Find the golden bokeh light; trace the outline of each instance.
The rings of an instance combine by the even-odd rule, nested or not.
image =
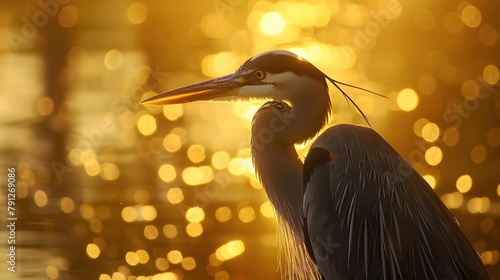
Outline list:
[[[267,218],[273,218],[274,216],[274,210],[269,201],[266,201],[262,203],[260,207],[260,211],[263,216]]]
[[[166,150],[167,151],[171,153],[178,151],[182,146],[181,138],[176,134],[171,133],[166,135],[163,141],[163,145]]]
[[[167,192],[167,200],[172,204],[178,204],[184,200],[184,195],[182,189],[175,187],[174,188],[170,188]]]
[[[266,34],[266,35],[275,36],[281,33],[283,30],[285,26],[285,21],[280,13],[274,12],[268,12],[263,15],[261,21],[260,20],[260,25],[262,32]]]
[[[80,162],[84,164],[88,161],[91,160],[96,161],[96,152],[91,149],[86,149],[82,151],[80,151]]]
[[[175,238],[177,235],[177,227],[176,229],[175,225],[169,224],[165,224],[163,228],[163,232],[164,236],[170,239]]]
[[[471,158],[474,163],[478,164],[482,163],[486,159],[487,153],[487,152],[486,148],[482,145],[476,145],[471,149],[471,153],[470,154]]]
[[[65,197],[61,198],[59,205],[62,211],[67,214],[72,213],[75,207],[75,205],[72,199],[68,197]]]
[[[131,4],[127,10],[127,19],[128,19],[130,23],[135,24],[135,25],[143,23],[147,18],[148,14],[148,10],[147,6],[143,3],[139,2],[134,2],[136,3]]]
[[[232,216],[232,213],[230,208],[226,206],[224,206],[216,209],[215,214],[216,219],[220,222],[226,222],[230,220]],[[499,195],[500,197],[500,192]],[[499,189],[500,191],[500,188]]]
[[[140,133],[146,136],[148,136],[154,133],[157,129],[156,120],[153,116],[147,114],[140,116],[137,122],[137,127]]]
[[[439,147],[435,146],[428,148],[427,151],[425,153],[425,159],[428,164],[432,166],[434,166],[438,165],[441,161],[443,157],[442,151]]]
[[[188,223],[186,226],[186,233],[191,237],[196,237],[200,236],[203,232],[203,226],[199,223]]]
[[[202,61],[201,68],[204,75],[208,77],[217,77],[221,76],[226,75],[235,71],[239,65],[239,60],[236,55],[232,52],[223,52],[206,56]]]
[[[53,112],[54,108],[54,104],[52,99],[49,97],[44,97],[40,98],[37,104],[37,110],[40,115],[45,116],[49,115]]]
[[[500,259],[500,254],[499,250],[493,250],[489,251],[485,251],[480,254],[481,259],[484,264],[487,265],[496,265]]]
[[[206,184],[213,180],[213,172],[210,166],[201,166],[199,167],[189,167],[185,168],[182,172],[182,178],[183,180],[187,185],[194,186],[205,184]]]
[[[157,216],[157,212],[155,207],[150,205],[138,205],[134,207],[130,206],[124,207],[121,212],[121,216],[123,220],[127,222],[142,221],[151,221],[155,220]]]
[[[416,136],[422,137],[422,131],[424,126],[429,123],[429,122],[430,121],[425,118],[419,118],[413,125],[413,130]]]
[[[422,176],[430,186],[434,189],[436,188],[436,179],[433,175],[427,174]]]
[[[227,271],[220,271],[216,272],[214,276],[215,276],[215,280],[230,280],[230,277]]]
[[[479,39],[481,43],[487,46],[492,46],[497,43],[498,37],[498,33],[496,29],[490,25],[487,24],[480,26],[478,36],[479,34]]]
[[[471,213],[475,214],[476,213],[485,213],[489,210],[490,206],[490,201],[488,197],[474,197],[469,200],[467,204],[467,210]]]
[[[82,164],[80,156],[82,151],[79,149],[74,148],[76,149],[71,149],[71,151],[69,152],[67,157],[69,162],[74,166],[78,166]]]
[[[58,279],[59,277],[59,269],[53,265],[47,265],[46,268],[46,274],[49,279]]]
[[[221,246],[216,250],[215,254],[218,260],[223,261],[225,261],[233,258],[241,254],[245,251],[245,244],[240,240],[233,240]]]
[[[458,191],[462,193],[466,193],[471,189],[472,185],[472,179],[470,175],[466,174],[459,177],[456,182],[456,187]]]
[[[99,279],[100,280],[114,280],[107,274],[100,274]]]
[[[132,266],[136,266],[139,262],[139,259],[136,252],[127,252],[125,255],[125,260],[127,263],[128,264]]]
[[[147,225],[144,229],[143,233],[144,233],[145,238],[146,238],[149,240],[153,240],[157,238],[159,234],[157,227],[153,225]]]
[[[199,163],[205,160],[206,155],[205,154],[205,149],[202,145],[198,144],[194,144],[189,147],[187,151],[187,155],[190,161],[191,161],[194,163]]]
[[[118,178],[120,175],[120,171],[117,165],[113,163],[103,163],[100,168],[100,175],[103,179],[111,181],[118,179]]]
[[[238,157],[230,160],[228,167],[229,172],[234,175],[237,176],[244,175],[250,173],[250,174],[254,174],[254,168],[253,163],[251,158],[244,158]]]
[[[419,100],[418,96],[414,90],[410,88],[405,88],[398,93],[397,98],[397,104],[400,109],[404,111],[411,111],[415,109],[417,107]]]
[[[138,216],[138,212],[137,211],[134,207],[129,206],[122,208],[121,215],[122,219],[126,222],[132,222],[136,220]]]
[[[452,192],[454,193],[450,193],[442,195],[441,198],[443,202],[448,208],[452,209],[456,209],[462,206],[464,202],[464,198],[462,193],[458,192]]]
[[[232,30],[225,20],[219,15],[215,13],[209,13],[202,18],[199,27],[201,32],[205,37],[210,38],[218,38],[216,39],[224,38],[230,35],[231,30]],[[213,2],[214,4],[217,2]]]
[[[92,205],[88,203],[82,203],[80,206],[80,213],[82,217],[88,220],[89,220],[94,216],[95,212],[95,211]]]
[[[177,176],[176,170],[174,166],[170,164],[165,164],[161,165],[158,171],[158,174],[161,180],[168,183],[168,182],[172,182]]]
[[[259,180],[256,179],[258,178],[250,177],[250,184],[252,187],[253,188],[257,190],[261,190],[263,189],[262,185]]]
[[[474,28],[480,25],[482,18],[481,11],[480,13],[479,9],[474,6],[470,4],[468,4],[461,10],[460,14],[461,18],[465,25],[469,27]]]
[[[182,262],[183,258],[183,257],[182,253],[178,250],[170,250],[167,255],[167,259],[170,263],[174,264],[178,264]]]
[[[221,170],[227,168],[228,164],[229,164],[230,158],[229,153],[228,153],[225,151],[217,151],[212,155],[211,162],[215,169]]]
[[[86,173],[90,176],[96,176],[100,173],[101,169],[101,167],[97,160],[93,159],[90,159],[86,161],[85,160],[84,165]]]
[[[428,142],[434,142],[439,138],[440,134],[440,129],[437,124],[430,122],[423,126],[421,134],[423,139],[424,139]]]
[[[120,69],[123,65],[124,61],[124,56],[122,52],[118,50],[114,49],[108,51],[105,56],[104,59],[104,63],[106,68],[113,71]]]
[[[483,80],[492,85],[494,85],[499,82],[500,77],[500,73],[498,69],[495,65],[489,64],[491,65],[487,65],[483,70]]]
[[[143,219],[147,221],[153,221],[157,216],[157,212],[155,207],[151,205],[146,205],[142,207],[141,206],[139,212]]]
[[[167,272],[165,273],[157,274],[152,277],[151,279],[154,280],[179,280],[179,278],[175,273],[171,272]],[[139,280],[149,280],[149,278],[144,278],[146,279],[136,279]]]
[[[349,2],[345,4],[343,8],[343,12],[338,15],[341,16],[340,21],[350,26],[362,26],[363,22],[367,19],[363,15],[363,6],[355,4],[351,2]]]
[[[138,258],[139,263],[144,264],[148,263],[150,259],[150,257],[147,251],[142,249],[140,249],[136,251],[136,254]]]
[[[163,113],[166,119],[167,119],[170,121],[175,121],[182,117],[184,113],[183,106],[182,104],[171,104],[173,105],[163,106]]]
[[[315,26],[323,26],[327,24],[330,20],[333,10],[338,10],[338,5],[337,7],[336,1],[332,1],[327,5],[323,3],[292,2],[284,1],[279,1],[275,6],[276,10],[280,12],[280,13],[290,24],[298,26],[302,28],[309,28]]]
[[[460,138],[460,134],[458,129],[454,127],[450,127],[443,132],[443,136],[442,139],[444,143],[448,146],[454,146],[458,143]]]
[[[46,192],[45,192],[42,190],[37,190],[34,194],[33,198],[35,203],[38,207],[42,207],[46,206],[48,202],[48,198]]]
[[[87,256],[93,259],[94,259],[98,258],[101,252],[99,248],[96,244],[92,243],[91,243],[87,245],[86,250]]]
[[[78,22],[79,14],[77,8],[71,5],[70,5],[63,7],[60,11],[58,15],[58,22],[61,27],[68,28],[72,27]]]
[[[255,210],[251,206],[247,206],[241,208],[238,213],[238,216],[241,221],[245,223],[249,223],[253,221],[255,218]]]
[[[196,262],[194,258],[192,257],[186,257],[182,260],[181,264],[183,268],[184,269],[188,271],[194,270],[196,266]]]
[[[185,216],[188,221],[192,223],[198,223],[204,220],[205,216],[204,210],[200,207],[190,207],[186,212]]]
[[[157,258],[155,262],[155,265],[158,270],[162,271],[166,271],[169,267],[170,265],[167,259],[165,258]]]
[[[471,100],[476,99],[479,92],[479,88],[477,82],[474,80],[467,80],[462,84],[461,89],[462,94],[466,99]]]

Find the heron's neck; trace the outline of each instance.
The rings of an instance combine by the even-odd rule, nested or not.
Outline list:
[[[308,77],[301,77],[298,82],[289,89],[290,94],[287,99],[291,105],[291,109],[288,115],[290,122],[285,131],[286,136],[285,138],[290,140],[295,144],[301,143],[315,136],[327,123],[331,108],[331,105],[327,88],[313,79]]]
[[[302,201],[303,197],[302,180],[302,172],[303,164],[293,146],[283,146],[265,145],[260,148],[252,144],[252,151],[257,173],[271,203],[274,206],[279,222],[286,222],[296,237],[302,237]]]
[[[315,136],[326,123],[330,108],[330,103],[327,89],[319,89],[316,91],[294,95],[300,97],[290,99],[291,109],[283,103],[275,102],[263,106],[256,115],[252,132],[252,152],[256,170],[266,192],[280,219],[287,222],[296,236],[302,236],[302,218],[303,189],[302,182],[303,164],[295,149],[294,144],[301,143]]]
[[[292,109],[290,114],[295,117],[290,123],[287,133],[289,133],[291,138],[294,139],[294,144],[298,144],[306,141],[312,138],[327,124],[331,106],[327,92],[326,95],[327,99],[316,97],[305,97],[301,100],[291,101]]]

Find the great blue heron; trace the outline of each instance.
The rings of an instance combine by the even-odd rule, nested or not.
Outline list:
[[[159,105],[225,98],[269,98],[275,100],[266,103],[258,110],[253,119],[251,145],[256,172],[276,212],[284,240],[284,248],[288,263],[287,278],[315,279],[491,279],[480,258],[460,228],[458,222],[427,183],[382,137],[369,127],[343,124],[328,128],[314,141],[303,165],[293,145],[312,139],[327,123],[331,108],[327,79],[348,98],[339,86],[344,84],[330,78],[309,62],[288,51],[270,51],[249,59],[233,74],[165,92],[144,100],[143,104]]]

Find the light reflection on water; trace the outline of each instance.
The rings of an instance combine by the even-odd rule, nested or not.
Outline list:
[[[99,5],[72,4],[61,10],[61,16],[47,18],[48,26],[39,27],[40,36],[32,39],[15,54],[9,50],[9,40],[0,42],[0,178],[6,178],[7,166],[15,167],[17,179],[17,274],[0,269],[0,279],[124,279],[128,276],[150,276],[163,273],[165,278],[194,279],[280,279],[276,270],[275,225],[262,188],[255,178],[248,147],[251,119],[261,103],[238,103],[228,104],[198,103],[165,107],[143,107],[138,101],[159,91],[176,87],[230,72],[251,55],[272,48],[286,48],[299,53],[336,78],[388,94],[388,100],[354,93],[352,97],[370,118],[376,129],[407,158],[422,154],[413,164],[453,211],[489,269],[497,272],[500,266],[499,241],[500,237],[498,167],[499,128],[498,69],[498,27],[494,23],[494,9],[465,2],[447,4],[447,9],[436,9],[429,3],[417,8],[391,0],[377,2],[378,8],[342,1],[326,1],[317,5],[287,1],[228,1],[235,5],[221,12],[201,1],[196,5],[192,2],[132,3],[111,0]],[[21,16],[21,9],[28,20],[41,10],[35,0],[16,8],[1,10],[0,35],[21,31],[23,21],[16,27],[3,28],[7,22]],[[332,90],[335,123],[361,121],[354,110],[344,105],[342,97]],[[458,104],[474,105],[481,104],[466,112],[468,117],[452,115],[452,122],[444,120],[442,115]],[[1,261],[5,264],[7,231],[0,230]],[[308,144],[297,146],[302,157],[308,150]],[[0,204],[2,221],[8,216]],[[54,69],[52,63],[61,63],[61,68]],[[0,200],[5,202],[5,193],[2,189]],[[476,99],[487,94],[488,100]]]
[[[179,184],[182,168],[175,184],[186,198],[169,202],[167,194],[172,185],[155,178],[154,168],[167,163],[178,168],[190,163],[180,161],[159,148],[142,156],[138,152],[142,136],[138,135],[135,124],[137,118],[146,111],[138,102],[144,92],[154,89],[141,84],[151,71],[144,64],[146,59],[139,53],[130,52],[123,55],[128,64],[112,73],[99,62],[106,53],[86,54],[85,60],[71,72],[77,76],[70,88],[64,110],[46,124],[34,105],[42,98],[43,87],[29,88],[31,84],[39,84],[43,73],[39,56],[10,56],[11,62],[0,68],[5,69],[14,65],[39,65],[23,73],[23,69],[11,69],[25,80],[19,86],[10,81],[2,84],[7,92],[15,94],[19,87],[27,88],[21,102],[16,102],[0,112],[4,116],[2,124],[2,166],[15,166],[17,178],[17,206],[16,251],[17,265],[15,274],[1,270],[0,276],[16,279],[97,279],[101,274],[146,275],[154,275],[168,269],[161,264],[171,250],[182,250],[184,263],[171,263],[169,271],[189,279],[202,279],[206,275],[203,268],[208,260],[203,258],[215,253],[217,247],[234,238],[233,234],[215,234],[211,231],[217,226],[214,217],[208,217],[203,223],[195,217],[192,223],[185,222],[184,217],[194,205],[203,206],[203,215],[212,213],[230,201],[248,200],[249,191],[255,199],[252,203],[258,212],[259,203],[266,200],[261,190],[244,188],[245,179],[230,180],[228,172],[217,170],[211,176],[214,183],[189,189]],[[247,246],[256,247],[262,242],[268,247],[262,254],[270,260],[268,271],[275,272],[274,234],[258,242],[248,240]],[[68,125],[63,146],[55,146],[49,131],[60,125]],[[233,215],[232,220],[221,226],[223,232],[236,232]],[[266,218],[257,223],[266,226],[269,233],[275,231],[272,219]],[[214,274],[220,271],[220,261],[208,268]],[[134,263],[133,255],[147,254],[147,258]],[[6,101],[15,100],[18,96],[1,95]],[[124,213],[131,207],[136,211],[131,214]],[[176,233],[173,237],[168,229],[173,227]],[[224,261],[236,257],[226,254]],[[227,188],[228,192],[221,192],[220,187]],[[224,148],[219,141],[215,147]],[[239,206],[234,209],[237,218]],[[34,95],[35,88],[41,92]],[[2,241],[5,234],[2,230]]]

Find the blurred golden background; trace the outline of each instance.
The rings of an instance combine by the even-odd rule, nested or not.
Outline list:
[[[0,233],[1,279],[97,279],[102,280],[279,279],[274,214],[254,173],[249,146],[251,118],[262,102],[200,103],[145,108],[138,102],[159,92],[232,72],[250,56],[272,49],[288,49],[306,58],[331,77],[387,95],[387,99],[350,89],[346,90],[368,117],[373,127],[407,159],[430,184],[454,213],[494,279],[500,277],[500,82],[499,2],[379,0],[356,1],[342,0],[278,1],[231,0],[189,1],[99,1],[40,0],[38,1],[0,1],[0,137],[2,186],[6,181],[9,166],[16,169],[16,273],[7,270],[8,232],[5,225]],[[364,123],[359,113],[332,88],[333,115],[331,123]],[[1,192],[0,216],[7,225],[7,190],[6,186]],[[303,157],[308,152],[307,144],[298,148]]]

